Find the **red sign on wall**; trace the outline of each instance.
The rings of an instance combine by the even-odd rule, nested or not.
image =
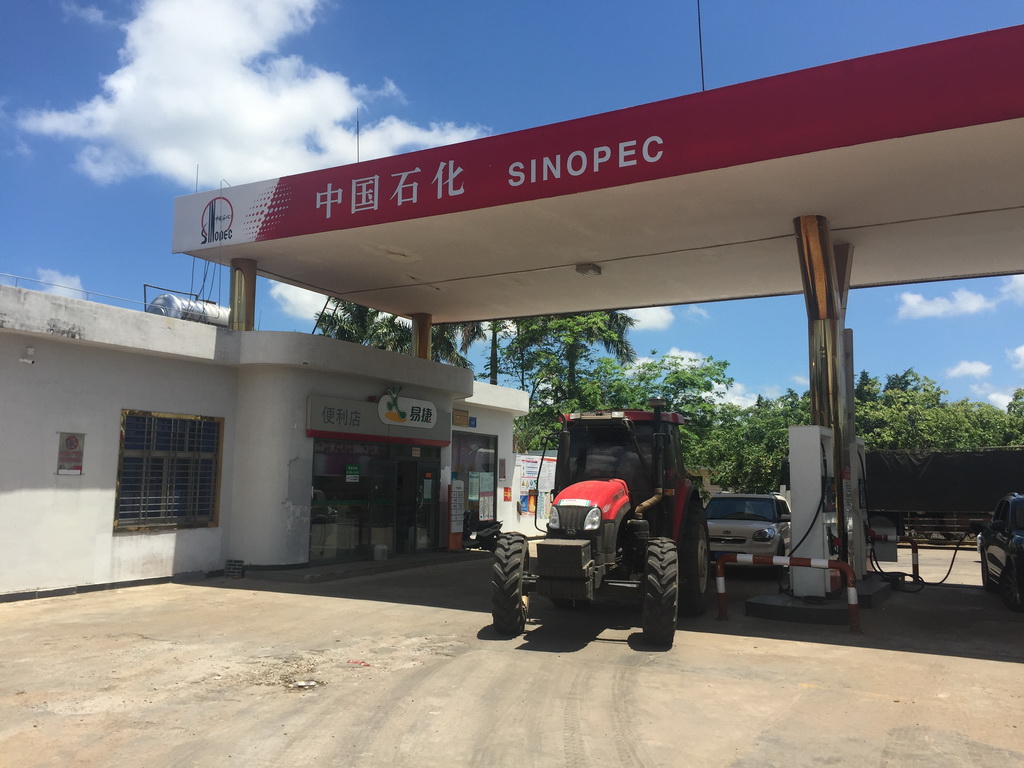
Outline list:
[[[59,441],[57,474],[64,475],[81,475],[83,462],[85,433],[65,433],[61,432]]]

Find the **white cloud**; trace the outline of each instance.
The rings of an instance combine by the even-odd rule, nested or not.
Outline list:
[[[38,279],[43,285],[43,292],[67,297],[84,299],[88,296],[83,289],[80,277],[64,274],[56,270],[40,268],[36,270]]]
[[[1007,355],[1014,369],[1024,369],[1024,344],[1012,350],[1007,350]]]
[[[738,382],[734,382],[731,387],[726,388],[716,385],[715,390],[722,402],[729,403],[746,408],[755,404],[758,397],[758,393],[750,393],[745,385]]]
[[[792,375],[791,380],[798,386],[804,388],[809,387],[809,378],[801,375]]]
[[[711,315],[708,311],[697,305],[691,305],[687,308],[686,313],[688,316],[706,320],[706,319],[710,319]]]
[[[987,394],[987,400],[993,405],[1003,410],[1006,410],[1008,405],[1013,399],[1013,393],[995,392]]]
[[[95,6],[91,5],[82,5],[72,2],[66,1],[61,3],[61,8],[64,14],[64,19],[77,19],[96,26],[106,26],[112,23],[106,19],[103,11]]]
[[[631,330],[664,330],[670,327],[674,320],[674,314],[671,307],[663,306],[628,310],[624,313],[635,320],[635,324]]]
[[[223,178],[232,185],[356,161],[355,121],[357,109],[376,98],[401,99],[398,87],[388,80],[377,90],[351,83],[345,76],[310,65],[298,56],[277,54],[284,39],[308,32],[325,0],[145,0],[134,19],[123,26],[126,36],[121,55],[122,67],[103,78],[101,93],[69,110],[40,109],[21,114],[18,125],[25,131],[51,137],[85,140],[77,161],[80,170],[99,183],[110,183],[149,173],[172,179],[186,189],[195,184],[197,164],[201,184],[215,188]],[[361,160],[476,138],[484,132],[479,126],[457,126],[446,122],[417,126],[390,115],[371,123],[364,115],[360,135]],[[98,18],[88,7],[68,6],[89,20]]]
[[[684,365],[689,366],[695,366],[700,365],[706,358],[702,354],[673,347],[661,357],[663,358],[672,357],[679,357]],[[638,356],[633,364],[630,368],[630,372],[642,364],[653,362],[656,358],[648,356]]]
[[[1001,299],[1007,299],[1019,304],[1024,304],[1024,275],[1014,275],[1008,279],[1000,289],[1000,295]]]
[[[1007,406],[1013,399],[1013,391],[1008,392],[1010,393],[997,391],[992,385],[985,383],[972,384],[970,390],[975,397],[988,402],[998,408],[1005,410]]]
[[[962,289],[954,291],[951,298],[939,297],[932,299],[925,299],[923,295],[909,292],[904,292],[900,294],[901,303],[898,312],[898,317],[914,319],[933,317],[949,317],[972,314],[993,309],[997,303],[980,294]]]
[[[311,331],[318,314],[324,310],[328,297],[324,294],[282,283],[270,281],[269,294],[285,314],[293,318],[309,322]],[[410,319],[399,316],[398,321],[411,325]]]
[[[271,296],[288,316],[299,319],[308,321],[312,329],[317,314],[323,310],[327,297],[323,294],[318,293],[282,283],[272,282],[269,292]]]
[[[968,376],[976,378],[982,378],[989,375],[993,367],[986,363],[978,361],[960,361],[954,366],[946,371],[947,376],[954,378]]]
[[[707,357],[703,354],[687,350],[683,350],[673,346],[665,355],[682,358],[687,364],[698,365],[702,363]]]

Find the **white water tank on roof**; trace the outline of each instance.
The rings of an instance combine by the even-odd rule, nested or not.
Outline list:
[[[228,308],[219,305],[211,301],[181,298],[172,294],[162,294],[149,303],[145,312],[162,316],[219,326],[225,328],[229,327],[230,312]]]

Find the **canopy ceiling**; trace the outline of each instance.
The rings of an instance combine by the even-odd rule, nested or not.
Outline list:
[[[429,313],[437,323],[598,309],[617,309],[798,293],[802,290],[792,220],[807,213],[828,216],[835,241],[853,245],[852,288],[1024,272],[1024,25],[839,63],[543,127],[176,199],[173,250],[224,264],[250,258],[266,277],[402,315]],[[579,264],[597,264],[600,275],[580,274]]]

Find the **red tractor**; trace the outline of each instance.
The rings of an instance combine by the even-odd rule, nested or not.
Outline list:
[[[567,414],[560,432],[554,491],[545,537],[535,542],[534,557],[530,556],[531,545],[522,534],[503,534],[497,542],[492,579],[492,619],[496,631],[514,637],[525,630],[528,594],[536,593],[551,599],[560,608],[587,605],[609,590],[625,590],[634,594],[642,606],[642,633],[651,645],[672,646],[678,615],[695,616],[704,613],[708,600],[711,566],[706,518],[699,493],[684,471],[680,434],[683,419],[679,414],[662,412],[665,400],[651,399],[652,411],[614,410]]]

